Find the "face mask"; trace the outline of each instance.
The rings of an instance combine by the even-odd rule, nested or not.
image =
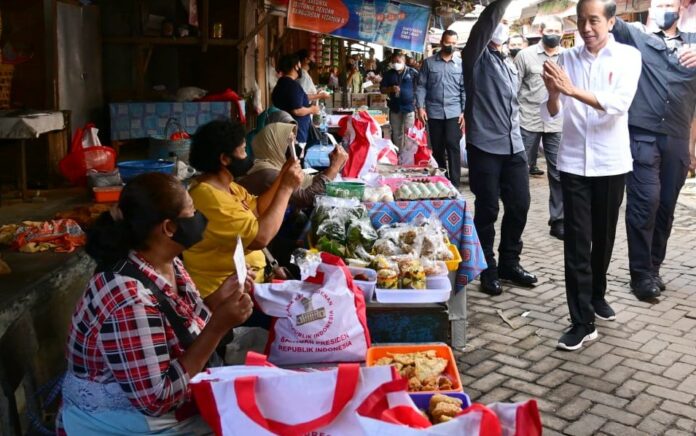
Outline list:
[[[492,42],[497,45],[501,45],[509,39],[509,30],[508,26],[499,23],[491,37]]]
[[[396,71],[400,71],[404,69],[405,68],[405,64],[403,63],[395,63],[394,62],[393,67]]]
[[[518,48],[514,48],[509,50],[510,56],[514,57],[522,50]]]
[[[542,41],[545,46],[549,48],[553,48],[557,47],[560,43],[561,37],[558,35],[543,35],[542,37]]]
[[[442,48],[442,52],[449,55],[450,53],[451,55],[454,51],[454,46],[450,45],[444,45]]]
[[[671,28],[678,20],[680,16],[678,12],[661,10],[655,9],[651,9],[650,15],[658,26],[659,28],[663,30]]]
[[[181,245],[186,249],[188,249],[195,245],[203,239],[203,235],[208,221],[206,217],[197,210],[192,217],[178,217],[175,221],[177,225],[177,229],[171,239],[175,242]]]

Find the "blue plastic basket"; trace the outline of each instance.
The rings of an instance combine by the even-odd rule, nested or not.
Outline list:
[[[172,162],[161,160],[135,160],[133,161],[125,161],[117,164],[121,177],[125,183],[141,174],[153,172],[157,172],[167,174],[173,174],[175,164]]]

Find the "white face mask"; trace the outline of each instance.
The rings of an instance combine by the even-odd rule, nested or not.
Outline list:
[[[400,71],[404,69],[405,68],[405,64],[403,63],[393,63],[393,67],[396,71]]]
[[[509,38],[509,26],[499,23],[492,35],[491,40],[495,45],[501,45],[506,42]]]

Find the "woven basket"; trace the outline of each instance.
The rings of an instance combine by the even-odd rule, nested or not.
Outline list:
[[[0,109],[6,109],[10,108],[10,101],[11,95],[12,81],[14,70],[14,66],[6,64],[0,64]]]

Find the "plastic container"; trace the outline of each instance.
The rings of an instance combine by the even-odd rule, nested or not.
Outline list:
[[[462,262],[462,258],[457,247],[451,243],[448,244],[448,248],[454,257],[453,259],[445,262],[449,271],[457,271],[461,262]]]
[[[443,374],[449,378],[452,383],[452,389],[439,391],[422,391],[417,394],[426,394],[462,392],[462,385],[459,372],[454,356],[450,347],[445,344],[439,343],[431,344],[403,345],[390,345],[369,347],[366,356],[366,367],[375,366],[376,361],[383,357],[387,357],[397,353],[411,353],[432,350],[436,352],[437,357],[443,358],[447,360],[448,364]]]
[[[96,187],[92,188],[95,200],[95,202],[100,203],[115,203],[119,201],[123,186],[114,186],[112,187]]]
[[[331,182],[326,184],[326,194],[327,196],[343,198],[357,198],[358,200],[362,200],[365,189],[365,184],[360,182]]]
[[[366,275],[370,279],[366,281],[354,279],[354,283],[362,290],[365,297],[366,302],[372,301],[374,293],[376,286],[377,279],[377,275],[376,271],[372,269],[349,266],[349,270],[353,276],[358,274],[362,274]]]
[[[124,182],[127,182],[132,179],[141,174],[152,172],[157,172],[167,174],[173,174],[175,166],[176,165],[172,162],[161,160],[136,160],[132,161],[125,161],[117,164],[119,171]]]
[[[384,289],[376,288],[375,291],[376,300],[381,303],[404,304],[442,303],[448,301],[451,293],[451,289]]]
[[[430,400],[435,393],[417,393],[409,393],[409,395],[416,406],[419,409],[427,411],[429,408]],[[438,392],[440,394],[455,398],[456,398],[462,401],[462,410],[466,409],[471,405],[471,401],[469,397],[466,393],[460,392],[450,392],[446,393]]]

